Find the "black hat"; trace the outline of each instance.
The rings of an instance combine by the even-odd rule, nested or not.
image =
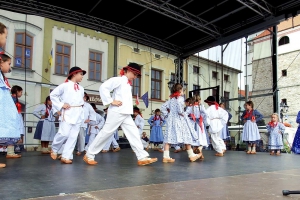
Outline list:
[[[86,71],[81,69],[80,67],[75,66],[73,67],[69,70],[68,79],[70,79],[72,75],[79,72],[83,72],[83,75],[87,74],[86,73]]]
[[[204,102],[209,103],[215,103],[215,97],[213,96],[209,96],[209,98],[208,96],[206,100],[204,100]]]
[[[122,68],[124,69],[122,70],[126,69],[131,71],[139,75],[141,75],[141,66],[136,63],[129,63],[128,66]]]
[[[138,111],[139,113],[140,109],[138,107],[134,107],[133,109],[134,111]]]

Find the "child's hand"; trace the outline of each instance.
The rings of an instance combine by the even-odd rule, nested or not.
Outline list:
[[[114,100],[111,104],[114,106],[119,106],[117,107],[122,106],[122,102],[117,100]]]
[[[62,105],[62,108],[67,109],[71,108],[69,107],[71,106],[67,103],[64,103],[63,107]]]

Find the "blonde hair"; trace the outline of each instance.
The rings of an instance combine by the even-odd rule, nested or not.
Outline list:
[[[279,121],[279,117],[278,113],[274,113],[270,115],[272,116],[271,117],[274,115],[277,117],[277,121]]]
[[[200,95],[197,94],[193,96],[193,100],[194,102],[198,102],[202,100],[201,99]]]

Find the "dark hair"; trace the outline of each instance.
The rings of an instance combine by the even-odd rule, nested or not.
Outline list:
[[[254,107],[254,103],[251,101],[247,101],[246,104],[250,106],[251,106],[252,110]]]
[[[194,104],[194,102],[193,98],[188,98],[184,101],[190,105]]]
[[[17,92],[22,91],[23,91],[22,87],[21,87],[17,85],[16,85],[12,87],[11,90],[11,94],[17,94]]]
[[[177,83],[173,85],[172,89],[172,93],[178,92],[183,88],[181,84],[179,83]]]
[[[4,34],[5,30],[6,28],[7,30],[7,28],[4,24],[0,22],[0,34]]]
[[[85,91],[84,93],[84,97],[86,97],[86,101],[89,101],[89,97],[87,93]]]
[[[155,113],[160,112],[160,109],[157,109],[156,108]]]
[[[94,104],[96,103],[90,103],[90,105],[94,108],[92,109],[97,109],[96,105]]]
[[[2,62],[5,62],[9,60],[11,60],[11,59],[8,55],[4,54],[0,54],[0,59],[1,57],[0,61]],[[4,72],[3,74],[2,70],[0,70],[3,77],[5,80]],[[0,33],[1,31],[1,24],[0,26]]]
[[[45,105],[47,105],[47,102],[50,101],[51,101],[50,96],[47,96],[45,100]]]

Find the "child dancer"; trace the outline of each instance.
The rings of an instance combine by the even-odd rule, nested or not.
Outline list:
[[[214,155],[222,157],[226,150],[226,147],[224,142],[220,137],[220,133],[222,129],[226,124],[228,120],[228,113],[224,109],[219,107],[219,105],[215,100],[214,96],[210,96],[203,102],[205,102],[210,106],[206,109],[207,119],[207,123],[209,126],[208,132],[210,132],[212,145],[215,151],[217,151],[218,152]]]
[[[258,121],[262,120],[263,116],[259,111],[253,109],[254,105],[252,101],[247,101],[246,104],[246,112],[243,113],[241,117],[241,120],[243,120],[245,124],[244,124],[242,136],[242,140],[248,143],[248,147],[247,154],[256,154],[256,143],[260,138],[260,136],[257,124],[255,123]]]
[[[176,161],[170,157],[169,148],[170,150],[170,144],[185,144],[190,161],[193,162],[201,157],[201,153],[197,154],[194,154],[191,145],[193,141],[198,139],[197,134],[194,129],[188,117],[184,111],[184,106],[183,89],[181,84],[177,83],[172,87],[172,93],[171,98],[168,102],[168,104],[163,104],[161,109],[164,115],[167,116],[166,121],[167,126],[165,131],[164,140],[165,145],[164,148],[163,163],[172,163]]]
[[[11,58],[5,54],[0,53],[0,71],[1,69],[0,78],[0,100],[1,104],[0,105],[0,142],[1,146],[7,146],[7,153],[6,158],[19,158],[22,156],[14,153],[14,145],[20,140],[19,119],[19,115],[15,103],[11,97],[10,90],[11,88],[6,77],[5,78],[4,73],[8,73],[10,70]],[[7,33],[6,27],[0,23],[0,42],[3,42],[3,34],[6,35]],[[0,168],[7,166],[1,163]],[[6,43],[0,43],[1,47]]]
[[[225,103],[224,104],[223,102],[219,104],[220,107],[227,111],[229,118],[228,116],[228,121],[226,125],[223,128],[221,132],[221,136],[220,136],[224,141],[226,146],[227,142],[231,141],[230,140],[230,135],[228,127],[228,123],[232,117],[232,115],[226,110]]]
[[[34,138],[35,139],[41,140],[41,145],[42,149],[41,153],[44,154],[48,154],[51,152],[48,150],[48,146],[50,141],[52,142],[56,133],[55,124],[55,118],[54,113],[52,107],[52,102],[50,98],[50,96],[48,96],[45,101],[45,103],[39,106],[33,111],[33,115],[40,119],[36,127]]]
[[[144,126],[145,123],[139,108],[138,107],[134,107],[133,116],[134,114],[134,120],[137,127],[139,131],[140,137],[141,138],[142,136],[142,134]],[[141,141],[143,145],[143,146],[145,150],[148,146],[148,143],[147,143],[143,140],[141,139]]]
[[[80,130],[78,135],[77,144],[77,151],[76,155],[80,156],[81,154],[85,149],[85,137],[87,126],[87,124],[91,121],[95,121],[96,119],[96,113],[94,109],[90,104],[86,102],[89,100],[89,97],[85,91],[84,94],[84,99],[83,97],[84,103],[83,107],[84,113],[84,120],[82,124],[81,125]]]
[[[52,145],[52,150],[50,155],[53,160],[57,159],[57,154],[59,150],[65,142],[65,145],[62,152],[61,162],[65,164],[72,164],[73,152],[75,147],[81,124],[84,120],[84,112],[83,108],[84,102],[83,98],[84,96],[84,88],[78,84],[86,73],[86,71],[80,68],[75,66],[70,69],[68,77],[65,83],[61,84],[54,89],[50,94],[50,98],[55,109],[59,111],[62,109],[61,115],[61,119],[59,128],[58,132],[55,136]]]
[[[146,151],[148,151],[149,144],[149,140],[150,141],[148,137],[147,136],[146,132],[143,132],[142,135],[141,139],[148,144],[147,148],[146,146]]]
[[[203,161],[204,158],[202,150],[203,146],[208,147],[206,135],[205,131],[204,120],[206,117],[206,113],[205,108],[201,103],[201,97],[198,95],[194,95],[193,98],[194,103],[192,106],[188,106],[186,110],[187,115],[189,115],[194,128],[198,135],[198,140],[192,143],[194,153],[198,153],[202,152],[202,155],[200,159],[202,159]]]
[[[273,151],[277,150],[276,155],[280,155],[280,149],[283,149],[283,145],[282,134],[284,134],[285,128],[285,126],[281,123],[279,121],[279,117],[277,113],[273,113],[271,116],[271,120],[267,125],[266,127],[269,134],[269,140],[268,144],[270,151],[270,155],[274,155],[276,153]]]
[[[163,143],[163,136],[162,127],[165,123],[165,121],[161,115],[160,110],[161,109],[156,109],[155,111],[155,115],[150,117],[148,120],[149,125],[151,126],[150,139],[150,144],[153,143],[154,145],[154,150],[158,150],[158,145]]]
[[[124,132],[129,142],[137,157],[138,161],[138,165],[147,165],[157,161],[157,158],[148,158],[149,154],[143,149],[143,145],[140,136],[139,131],[132,118],[133,110],[132,94],[131,83],[137,76],[141,74],[141,68],[138,64],[134,63],[130,63],[120,71],[121,77],[115,77],[111,78],[103,83],[100,87],[99,92],[104,105],[110,104],[108,111],[107,119],[104,126],[100,132],[96,137],[93,142],[88,149],[87,153],[84,157],[84,160],[87,164],[94,165],[98,163],[94,160],[95,154],[97,154],[102,150],[106,143],[109,137],[113,134],[116,129],[120,126]],[[110,92],[113,91],[113,94],[111,98]]]
[[[89,123],[90,127],[89,132],[90,130],[89,136],[90,134],[89,139],[89,141],[85,148],[86,152],[87,151],[90,145],[93,141],[97,135],[104,125],[105,121],[103,117],[98,113],[96,112],[97,108],[95,104],[94,103],[90,103],[91,107],[93,108],[95,112],[96,120],[90,121]]]

